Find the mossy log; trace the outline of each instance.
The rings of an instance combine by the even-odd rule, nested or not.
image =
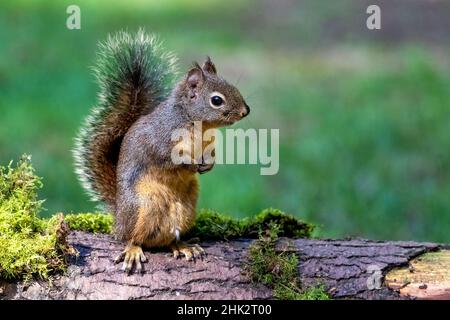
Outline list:
[[[169,252],[145,252],[149,262],[144,265],[146,272],[142,275],[135,274],[128,276],[122,272],[119,265],[113,264],[112,260],[123,248],[122,244],[114,240],[112,236],[73,231],[69,236],[69,241],[79,252],[79,256],[70,260],[67,272],[63,275],[54,276],[51,282],[47,280],[33,281],[26,284],[19,282],[0,282],[0,299],[272,299],[273,294],[271,289],[249,280],[243,269],[247,259],[247,251],[253,240],[249,239],[204,242],[201,244],[208,254],[204,260],[189,262],[181,259],[175,260]],[[276,247],[278,251],[296,252],[299,262],[298,269],[302,286],[310,286],[323,285],[333,299],[377,299],[450,298],[449,264],[448,253],[443,246],[431,243],[376,241],[358,239],[348,240],[326,240],[302,239],[292,240],[280,237]],[[437,277],[430,276],[437,267],[442,271]],[[442,252],[442,257],[437,253],[432,257],[424,255],[428,252]],[[403,280],[405,271],[408,275],[408,282],[398,284]],[[404,290],[409,286],[418,290]],[[439,287],[438,291],[429,289]]]

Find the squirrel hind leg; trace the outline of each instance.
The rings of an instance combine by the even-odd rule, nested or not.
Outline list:
[[[191,245],[184,242],[178,241],[174,241],[170,246],[171,249],[173,253],[174,258],[177,259],[181,257],[181,255],[185,255],[184,256],[187,261],[196,261],[194,260],[199,259],[203,260],[203,259],[206,255],[206,251],[197,244],[195,244]]]
[[[135,264],[137,273],[143,273],[144,269],[143,268],[141,262],[143,263],[147,261],[147,259],[143,251],[141,246],[135,245],[130,242],[126,247],[123,252],[120,253],[114,260],[115,263],[119,263],[123,261],[122,270],[129,274],[132,274],[132,269]]]

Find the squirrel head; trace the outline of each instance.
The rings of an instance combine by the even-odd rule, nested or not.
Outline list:
[[[249,114],[250,109],[238,89],[217,75],[217,69],[208,56],[201,68],[196,62],[188,72],[181,84],[184,103],[183,105],[191,120],[198,121],[202,121],[216,127],[230,125],[243,118]]]

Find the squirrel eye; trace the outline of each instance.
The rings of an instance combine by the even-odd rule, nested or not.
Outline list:
[[[216,107],[220,107],[223,103],[223,99],[219,96],[217,95],[215,95],[211,97],[211,104]]]

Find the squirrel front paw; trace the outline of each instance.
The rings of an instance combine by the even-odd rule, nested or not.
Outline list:
[[[143,263],[147,261],[147,259],[144,254],[141,246],[136,245],[128,244],[123,252],[114,259],[114,263],[119,263],[123,261],[122,270],[129,274],[131,274],[132,269],[133,265],[136,265],[136,271],[142,274],[143,270],[141,262]]]

